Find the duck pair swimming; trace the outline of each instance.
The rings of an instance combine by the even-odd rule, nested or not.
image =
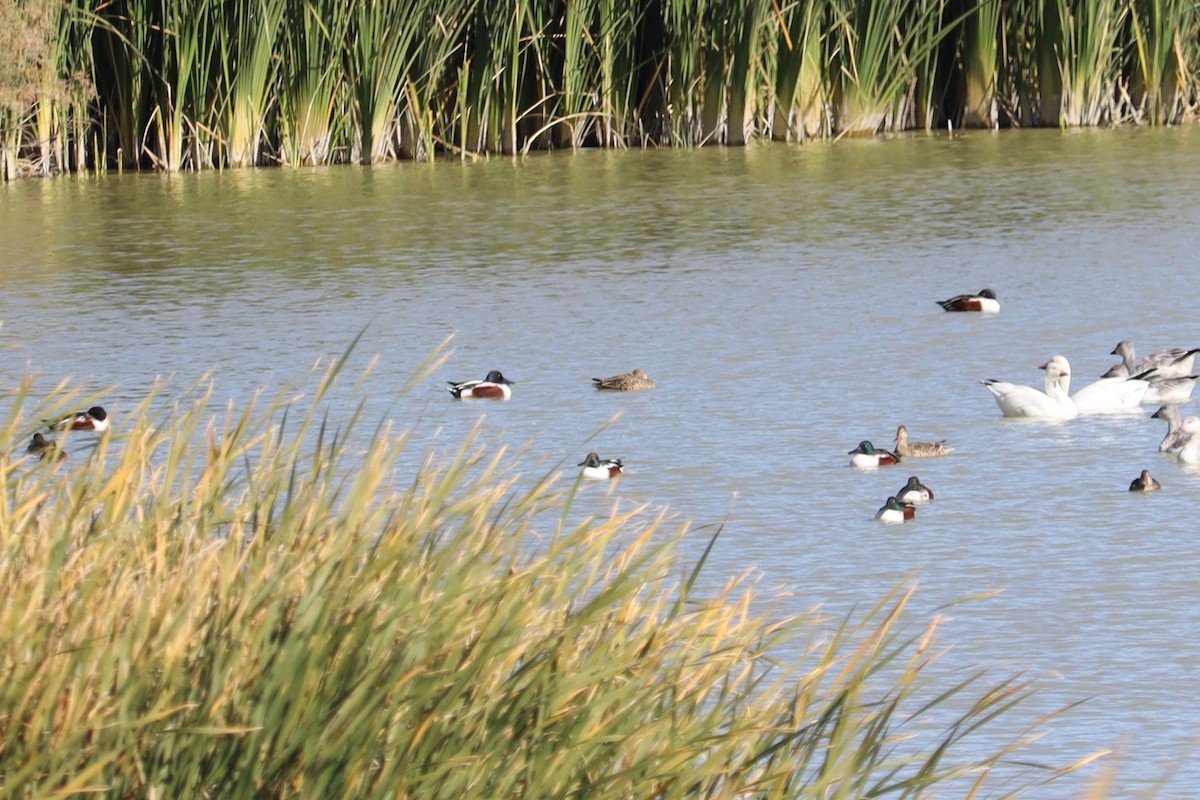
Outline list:
[[[901,490],[888,498],[883,507],[879,509],[875,516],[876,519],[888,524],[901,523],[909,519],[914,519],[916,514],[916,506],[932,502],[935,496],[929,487],[921,483],[917,476],[911,476]]]
[[[481,398],[494,399],[510,399],[512,395],[511,387],[514,383],[504,377],[499,370],[491,370],[483,380],[459,382],[449,381],[448,391],[457,399]],[[641,368],[629,372],[604,378],[592,378],[595,388],[602,390],[619,391],[641,391],[655,388],[655,384]]]
[[[55,432],[76,431],[103,433],[109,429],[110,423],[106,410],[99,406],[93,406],[87,410],[65,415],[55,419],[42,421],[47,433]],[[67,454],[56,441],[46,437],[45,433],[39,431],[34,433],[30,442],[26,449],[26,454],[37,457],[39,461],[60,461],[66,458]]]

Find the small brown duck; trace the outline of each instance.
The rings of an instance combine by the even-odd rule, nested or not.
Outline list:
[[[895,441],[895,452],[902,457],[922,457],[943,456],[953,452],[953,448],[947,446],[944,439],[936,442],[909,442],[908,433],[905,425],[900,425],[897,430]]]
[[[1134,492],[1148,492],[1161,490],[1161,484],[1154,478],[1150,474],[1148,470],[1142,470],[1141,475],[1130,484],[1129,491]]]
[[[26,451],[30,456],[37,456],[39,461],[50,459],[52,461],[62,461],[67,457],[67,453],[59,447],[58,443],[52,440],[46,439],[42,432],[34,433],[31,441]]]
[[[592,378],[595,388],[600,390],[631,391],[647,390],[655,388],[655,384],[644,371],[639,368],[631,372],[603,378]]]

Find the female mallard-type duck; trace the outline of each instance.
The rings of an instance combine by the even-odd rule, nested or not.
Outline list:
[[[633,391],[647,390],[655,388],[655,384],[642,369],[638,368],[630,372],[603,378],[592,378],[596,390]]]
[[[906,426],[900,425],[897,430],[895,441],[895,452],[903,458],[908,457],[924,457],[943,456],[953,452],[953,448],[947,446],[944,439],[934,442],[917,442],[909,441]]]
[[[1161,490],[1161,484],[1154,478],[1150,474],[1148,470],[1142,470],[1141,475],[1130,484],[1129,491],[1134,492],[1148,492]]]

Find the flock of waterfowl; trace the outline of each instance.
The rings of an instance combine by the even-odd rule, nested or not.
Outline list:
[[[53,420],[43,420],[44,428],[35,432],[26,450],[27,454],[42,460],[60,461],[68,456],[55,439],[47,438],[49,434],[70,430],[102,433],[108,430],[110,422],[106,410],[98,405],[87,410],[63,416]],[[505,378],[499,370],[491,370],[483,380],[463,381],[449,381],[448,390],[455,399],[511,399],[514,382]],[[609,391],[641,391],[655,388],[655,384],[642,369],[636,369],[631,372],[592,380],[595,389]],[[588,479],[611,479],[623,474],[624,468],[622,459],[604,459],[591,451],[577,466],[581,467],[581,477]]]
[[[511,399],[514,382],[506,379],[499,370],[492,370],[481,380],[456,382],[450,380],[448,390],[455,399]],[[597,390],[614,391],[641,391],[655,388],[655,384],[642,369],[635,369],[631,372],[603,378],[592,378],[593,385]],[[585,479],[604,480],[619,477],[624,471],[622,459],[604,459],[594,452],[589,452],[583,461],[576,465],[582,468],[580,475]]]
[[[1166,421],[1169,429],[1158,449],[1185,464],[1200,465],[1200,416],[1182,418],[1176,404],[1188,402],[1200,376],[1192,372],[1199,349],[1177,348],[1158,351],[1138,360],[1132,344],[1122,340],[1111,353],[1123,359],[1096,381],[1071,394],[1070,389],[1071,369],[1069,361],[1059,354],[1040,366],[1045,372],[1044,389],[991,379],[981,381],[991,394],[1004,416],[1052,420],[1062,420],[1090,414],[1104,414],[1134,411],[1146,405],[1162,405],[1152,416]],[[946,455],[952,451],[944,442],[909,442],[907,428],[902,424],[897,431],[894,452],[878,448],[866,439],[849,452],[851,466],[866,470],[900,463],[906,458]],[[915,506],[933,500],[933,493],[914,475],[900,491],[889,497],[874,517],[886,523],[900,523],[915,517]],[[990,288],[973,295],[960,295],[937,302],[945,311],[993,313],[999,312],[999,300]],[[1161,490],[1161,484],[1144,469],[1130,484],[1129,491],[1146,492]]]

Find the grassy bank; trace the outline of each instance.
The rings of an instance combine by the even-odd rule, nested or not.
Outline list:
[[[589,797],[811,797],[920,796],[940,789],[1003,796],[1024,784],[1011,773],[1016,760],[1028,765],[1039,720],[1014,725],[1033,686],[1023,679],[969,675],[935,679],[937,622],[914,626],[905,610],[913,588],[903,588],[849,619],[771,618],[744,579],[702,594],[695,589],[710,537],[669,528],[661,515],[616,504],[604,517],[575,520],[573,475],[522,480],[509,469],[510,455],[470,443],[412,474],[397,469],[405,437],[326,406],[335,367],[309,389],[214,413],[204,388],[122,410],[104,438],[75,433],[62,443],[69,457],[37,461],[23,452],[36,420],[80,403],[60,393],[34,404],[26,386],[10,399],[3,435],[14,447],[0,465],[5,491],[0,518],[0,796],[29,798],[99,791],[108,797]],[[1048,769],[1025,774],[1034,783],[1059,774]],[[1021,734],[989,734],[998,723]]]
[[[1194,123],[1200,103],[1200,6],[1189,0],[743,0],[713,4],[698,0],[522,0],[512,5],[489,0],[113,0],[0,0],[0,174],[4,176],[121,168],[176,170],[271,164],[301,165],[519,153],[538,148],[737,144],[759,139],[788,140],[940,127]]]

